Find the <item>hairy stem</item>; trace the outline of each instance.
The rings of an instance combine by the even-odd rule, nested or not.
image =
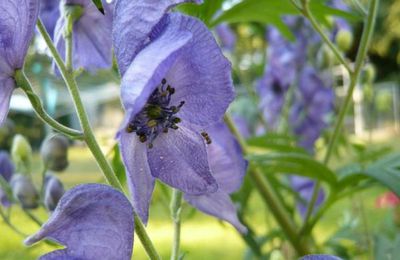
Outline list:
[[[323,161],[326,166],[329,163],[335,146],[342,128],[345,116],[349,108],[353,94],[353,92],[359,80],[360,75],[362,70],[373,33],[374,28],[379,4],[379,0],[370,0],[369,6],[368,13],[365,24],[355,62],[354,71],[350,71],[350,83],[345,100],[339,114],[334,130],[333,134],[328,145],[327,151]],[[309,219],[312,213],[316,203],[318,196],[319,189],[321,188],[321,183],[317,181],[313,189],[312,197],[308,206],[306,215],[304,219],[304,223],[299,234],[303,234],[307,227]]]
[[[181,214],[182,196],[183,196],[182,192],[176,189],[173,189],[173,191],[170,208],[172,221],[173,221],[174,232],[172,248],[171,255],[171,260],[179,260],[180,242],[181,224],[181,220],[180,216]]]
[[[85,110],[73,72],[68,71],[63,61],[55,47],[42,22],[41,19],[38,19],[37,27],[49,48],[52,55],[68,88],[74,102],[76,111],[84,134],[84,139],[102,171],[108,183],[115,188],[123,192],[122,186],[116,176],[111,166],[105,157],[94,135]],[[159,259],[159,257],[139,217],[135,216],[135,231],[141,241],[144,248],[150,259]]]

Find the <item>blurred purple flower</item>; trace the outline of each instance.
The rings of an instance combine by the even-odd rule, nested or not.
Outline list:
[[[51,217],[41,228],[38,232],[25,240],[25,245],[30,245],[46,238],[53,240],[65,246],[65,249],[57,250],[41,256],[40,260],[61,259],[82,259],[93,260],[98,259],[111,260],[115,259],[126,260],[131,259],[132,252],[134,224],[134,219],[132,206],[125,196],[120,192],[106,185],[96,184],[85,184],[77,186],[66,193],[61,199],[57,207]]]
[[[337,35],[335,34],[340,30],[345,30],[350,31],[352,30],[350,24],[343,18],[339,17],[335,17],[334,24],[334,30],[333,35]],[[338,9],[344,11],[350,11],[350,9],[348,5],[342,0],[331,0],[327,3],[331,6],[336,9]]]
[[[15,200],[19,201],[20,204],[23,209],[36,209],[39,205],[39,194],[30,177],[26,175],[20,174],[14,174],[11,179],[10,184],[13,194]]]
[[[28,0],[24,1],[16,0],[6,0],[1,2],[0,11],[0,125],[2,124],[8,113],[10,100],[12,93],[16,86],[13,78],[15,70],[22,69],[27,51],[34,32],[34,30],[39,10],[39,0]]]
[[[227,221],[237,228],[238,232],[245,233],[247,230],[240,222],[237,217],[236,209],[228,195],[235,192],[240,188],[247,169],[247,163],[243,158],[242,151],[238,143],[228,128],[224,123],[217,123],[217,124],[207,129],[208,133],[212,136],[212,144],[207,146],[208,158],[213,175],[217,182],[219,189],[214,193],[199,195],[195,195],[185,194],[184,197],[189,203],[198,209],[206,213]]]
[[[54,32],[55,27],[58,19],[59,19],[60,15],[59,4],[60,6],[60,0],[41,0],[40,11],[39,17],[40,17],[47,31],[52,38],[53,38]]]
[[[47,209],[51,212],[54,211],[59,201],[65,192],[64,187],[60,180],[55,176],[51,174],[47,174],[45,178],[44,189],[44,204]]]
[[[225,23],[222,23],[215,27],[215,31],[217,35],[222,48],[228,50],[228,51],[232,51],[235,47],[237,40],[235,32],[231,29],[229,25]]]
[[[14,164],[12,162],[10,158],[8,153],[4,151],[0,151],[0,174],[4,179],[6,182],[10,182],[12,176],[15,170]],[[7,196],[4,191],[0,188],[0,202],[4,207],[8,207],[10,206],[10,202],[7,197]]]
[[[291,176],[290,179],[291,185],[294,191],[298,192],[298,193],[302,200],[297,201],[297,206],[299,210],[300,215],[304,217],[306,213],[308,205],[308,202],[311,200],[313,191],[314,183],[315,182],[307,178],[296,176]],[[316,202],[317,206],[321,204],[324,200],[325,199],[325,195],[324,191],[320,188]]]
[[[182,2],[177,0],[144,2],[121,0],[116,4],[114,26],[114,45],[122,77],[122,99],[126,114],[123,126],[119,133],[119,139],[123,160],[126,167],[135,210],[146,224],[148,219],[148,209],[156,178],[189,195],[201,195],[218,192],[218,184],[210,168],[206,151],[207,133],[203,130],[220,120],[234,97],[230,64],[223,55],[211,33],[199,20],[176,13],[165,13],[173,6]],[[142,15],[136,15],[138,11]]]
[[[103,3],[106,15],[101,14],[91,0],[61,0],[61,9],[63,5],[77,5],[82,6],[84,10],[82,16],[74,23],[73,30],[73,65],[74,69],[83,68],[93,73],[100,69],[106,69],[112,66],[112,40],[111,36],[112,28],[112,22],[113,4]],[[54,35],[54,40],[58,51],[63,58],[65,55],[65,42],[63,36],[65,30],[66,22],[65,18],[61,15],[57,22]]]
[[[341,260],[343,259],[336,256],[323,254],[319,254],[321,255],[307,255],[301,258],[300,260]]]

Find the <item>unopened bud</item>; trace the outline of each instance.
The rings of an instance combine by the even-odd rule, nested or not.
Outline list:
[[[38,192],[33,184],[31,179],[28,176],[20,174],[15,174],[12,178],[10,183],[12,188],[14,198],[18,201],[20,202],[22,208],[27,209],[34,209],[38,207],[39,205],[39,196]]]
[[[327,45],[323,44],[319,49],[317,55],[317,64],[319,68],[325,68],[329,67],[334,63],[335,59],[334,55],[332,51]]]
[[[366,64],[363,70],[361,78],[361,82],[365,84],[370,84],[374,82],[376,75],[376,71],[374,65],[370,63]]]
[[[61,182],[58,178],[51,174],[47,174],[45,179],[44,194],[44,204],[47,209],[51,212],[54,211],[60,199],[63,195],[65,191],[64,188],[63,184]]]
[[[44,163],[49,170],[60,172],[66,169],[68,165],[68,145],[69,147],[68,139],[64,136],[59,134],[55,134],[46,138],[43,142],[41,149],[41,155],[43,159]]]
[[[344,51],[344,52],[348,51],[351,47],[353,43],[353,36],[351,32],[347,30],[339,30],[337,34],[336,33],[335,41],[340,50]]]
[[[25,173],[30,171],[31,164],[32,158],[32,149],[29,143],[25,137],[21,135],[17,134],[14,138],[13,140],[11,152],[12,156],[12,158],[17,167],[17,170],[22,172]]]

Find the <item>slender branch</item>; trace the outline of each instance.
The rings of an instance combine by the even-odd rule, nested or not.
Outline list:
[[[123,192],[122,186],[114,173],[112,168],[102,152],[93,133],[84,107],[80,95],[79,90],[74,77],[74,73],[69,73],[62,59],[56,49],[41,20],[39,18],[37,24],[38,29],[50,50],[55,61],[67,86],[73,99],[75,106],[84,134],[86,143],[94,156],[106,179],[111,186]],[[135,231],[141,241],[144,248],[150,259],[158,260],[160,258],[151,241],[140,219],[135,214],[134,218],[135,222]]]
[[[303,4],[302,8],[298,6],[297,7],[300,11],[310,22],[312,26],[318,33],[321,37],[322,39],[328,46],[332,51],[336,57],[349,73],[353,72],[349,64],[345,59],[340,51],[336,46],[329,38],[325,33],[321,27],[316,20],[310,9],[309,2],[308,0],[302,0]]]
[[[36,217],[33,213],[26,209],[22,208],[23,212],[34,222],[40,227],[43,225],[42,221]]]
[[[22,70],[16,70],[15,73],[14,78],[18,87],[19,87],[24,91],[31,103],[33,108],[38,116],[40,118],[49,125],[55,130],[75,139],[82,139],[82,132],[67,127],[61,124],[56,121],[49,115],[47,113],[44,109],[41,101],[39,97],[35,94],[33,89],[29,81]]]
[[[349,108],[353,94],[354,89],[357,84],[362,70],[373,33],[374,28],[379,4],[379,0],[370,0],[368,15],[366,19],[365,26],[363,31],[361,40],[356,59],[354,68],[354,72],[350,72],[350,85],[343,105],[340,111],[334,130],[333,135],[330,140],[327,151],[323,161],[326,166],[329,162],[332,154],[342,128],[345,116]],[[303,234],[306,229],[307,229],[308,221],[312,213],[316,203],[321,183],[317,181],[313,189],[312,197],[308,206],[306,215],[304,219],[304,223],[299,234]]]
[[[170,208],[172,221],[173,221],[174,231],[173,241],[171,255],[171,260],[178,260],[179,258],[180,244],[181,222],[180,213],[181,215],[182,196],[183,196],[182,192],[176,189],[173,189],[173,191]]]
[[[251,167],[249,173],[252,180],[255,186],[266,204],[269,208],[277,221],[295,250],[300,255],[305,255],[311,252],[310,251],[307,244],[297,236],[298,234],[296,225],[288,214],[286,210],[283,206],[283,204],[275,193],[269,182],[266,181],[263,175],[259,169],[255,167]],[[230,129],[237,139],[242,149],[244,154],[248,153],[247,145],[244,139],[237,129],[229,115],[225,115],[225,121]]]

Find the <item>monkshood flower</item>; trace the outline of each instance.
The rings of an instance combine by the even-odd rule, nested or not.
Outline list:
[[[238,143],[231,133],[227,126],[223,123],[218,123],[207,129],[208,134],[212,137],[212,144],[207,146],[208,156],[210,166],[219,188],[216,192],[202,195],[198,195],[184,194],[185,200],[198,209],[208,214],[227,221],[237,228],[241,233],[245,233],[247,230],[240,222],[237,217],[237,211],[230,198],[229,194],[237,191],[241,186],[247,167],[247,163],[243,158],[242,151]]]
[[[44,201],[43,201],[45,206],[50,212],[54,211],[59,201],[65,192],[64,187],[60,180],[57,177],[52,174],[46,174],[44,186]]]
[[[64,136],[60,134],[56,134],[48,137],[43,141],[41,148],[40,153],[44,162],[44,163],[49,170],[58,172],[62,171],[66,169],[68,165],[68,152],[69,144],[68,139]]]
[[[219,40],[220,44],[222,48],[228,50],[228,51],[232,51],[235,47],[237,40],[237,38],[235,32],[231,29],[229,25],[225,23],[222,23],[215,27],[215,31]]]
[[[1,126],[8,113],[10,100],[13,91],[16,87],[14,77],[15,70],[22,69],[27,51],[34,32],[34,30],[39,10],[39,0],[28,0],[24,1],[16,0],[6,0],[1,2],[0,9],[0,124]]]
[[[54,34],[54,30],[58,19],[59,19],[60,13],[59,4],[60,6],[60,0],[40,0],[40,13],[39,15],[47,31],[52,38]]]
[[[3,179],[8,183],[11,179],[14,172],[15,168],[7,152],[4,151],[0,151],[0,174]],[[9,207],[10,205],[10,201],[8,200],[7,196],[4,191],[0,188],[0,203],[5,207]]]
[[[128,199],[120,192],[106,185],[96,184],[83,184],[75,187],[64,194],[50,218],[41,228],[38,232],[25,240],[25,245],[30,245],[46,238],[57,242],[65,246],[65,249],[57,250],[41,256],[39,260],[62,259],[76,259],[95,260],[99,259],[110,260],[130,260],[132,255],[134,223],[133,209]]]
[[[323,254],[319,254],[321,255],[308,255],[301,258],[300,260],[341,260],[343,259],[336,256]]]
[[[168,9],[183,1],[135,1],[121,0],[116,3],[114,18],[114,45],[122,77],[122,101],[127,115],[119,134],[119,139],[123,160],[126,167],[135,210],[146,224],[148,217],[148,209],[156,178],[188,195],[202,195],[218,192],[218,183],[213,175],[208,161],[206,143],[210,143],[207,127],[219,121],[234,97],[230,63],[223,55],[211,33],[199,20],[176,13],[166,13]]]
[[[83,8],[83,13],[75,22],[73,26],[73,32],[72,36],[73,44],[73,54],[72,61],[74,69],[83,68],[88,71],[93,73],[100,69],[106,69],[112,66],[112,41],[111,37],[112,25],[112,13],[113,5],[111,4],[103,3],[106,15],[101,14],[91,0],[62,0],[60,8],[77,5]],[[65,43],[64,39],[65,27],[67,26],[65,16],[62,14],[57,22],[54,35],[54,40],[58,51],[62,57],[65,57]]]

